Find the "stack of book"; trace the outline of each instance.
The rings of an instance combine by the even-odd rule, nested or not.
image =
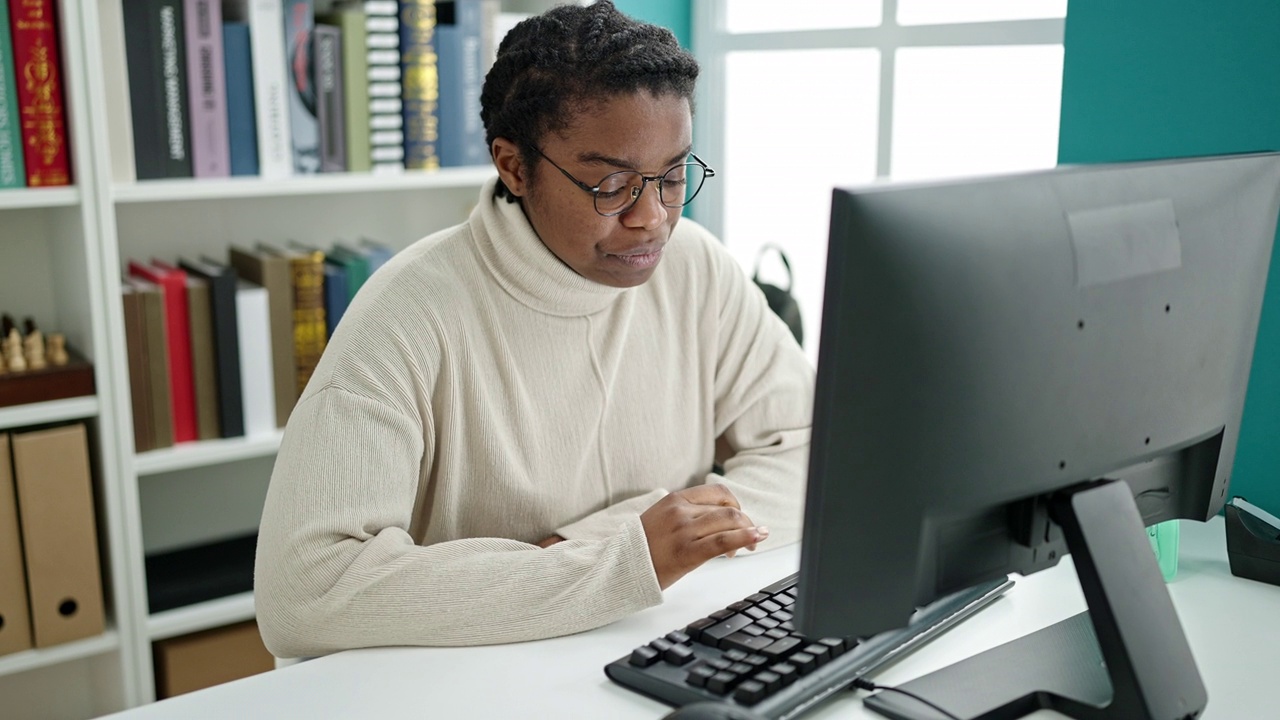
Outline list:
[[[141,452],[189,441],[270,434],[275,428],[283,427],[348,305],[371,274],[391,257],[391,249],[367,239],[355,244],[336,243],[328,251],[295,243],[231,248],[225,262],[205,257],[129,262],[122,289],[136,452]]]
[[[314,0],[123,0],[120,37],[127,74],[135,179],[255,175],[270,178],[309,173],[361,171],[385,172],[485,164],[490,160],[478,111],[480,94],[500,28],[509,28],[516,18],[498,12],[498,0],[338,0],[317,16]]]

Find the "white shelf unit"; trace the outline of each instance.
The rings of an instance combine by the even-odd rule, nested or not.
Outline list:
[[[0,309],[21,319],[31,315],[42,329],[63,330],[70,345],[94,362],[96,395],[0,409],[0,432],[49,422],[82,421],[89,427],[108,630],[104,635],[54,647],[0,656],[0,714],[8,720],[31,718],[92,718],[155,700],[151,642],[254,618],[252,592],[149,614],[145,560],[148,554],[233,537],[256,528],[269,475],[283,433],[193,443],[142,453],[134,453],[126,345],[120,291],[122,271],[129,259],[158,257],[173,260],[202,254],[224,259],[230,245],[299,240],[327,248],[333,241],[370,237],[399,249],[432,232],[464,221],[477,200],[478,187],[496,173],[490,166],[384,175],[345,173],[268,181],[260,179],[133,181],[127,83],[120,31],[122,0],[57,0],[74,187],[0,190]],[[557,0],[503,0],[503,11],[531,13],[550,8]],[[315,0],[320,11],[333,0]]]

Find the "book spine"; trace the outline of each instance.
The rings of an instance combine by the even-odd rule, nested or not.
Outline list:
[[[396,2],[385,2],[381,0],[364,0],[367,79],[367,92],[369,99],[369,135],[371,170],[404,169],[404,149],[402,140],[382,134],[374,126],[381,122],[380,115],[401,115],[402,86],[399,7]],[[396,100],[395,110],[389,110],[388,105],[377,100]]]
[[[320,170],[319,127],[317,116],[317,94],[312,72],[312,34],[314,26],[314,8],[312,0],[286,0],[284,4],[284,45],[287,66],[288,112],[291,129],[293,170],[300,174],[313,174]]]
[[[325,299],[326,338],[331,338],[349,302],[348,294],[348,280],[345,267],[327,262],[324,267],[325,277],[324,293]]]
[[[341,13],[339,19],[342,35],[342,64],[347,165],[349,171],[368,171],[371,166],[369,135],[368,81],[367,46],[365,39],[365,14],[356,10],[349,10]]]
[[[252,71],[259,157],[259,173],[265,178],[277,178],[289,176],[292,172],[292,135],[289,117],[289,95],[286,74],[287,67],[283,33],[283,12],[280,0],[249,0],[248,14],[250,30]]]
[[[13,58],[14,58],[7,10],[0,9],[0,188],[14,188],[26,186],[25,167],[23,159],[21,131]]]
[[[27,185],[33,187],[68,185],[71,181],[67,149],[67,139],[62,84],[62,63],[60,58],[53,0],[9,0],[13,56]]]
[[[210,286],[206,279],[188,276],[186,285],[189,333],[193,383],[195,399],[197,440],[215,439],[222,436],[219,418],[217,364],[214,351]]]
[[[482,10],[478,0],[456,0],[452,3],[454,11],[453,25],[438,25],[437,30],[440,77],[440,140],[439,145],[440,163],[441,167],[451,167],[481,165],[490,161],[480,114],[480,95],[483,83],[481,35]]]
[[[438,146],[439,136],[439,83],[437,55],[434,39],[436,24],[436,12],[434,0],[403,0],[401,4],[400,21],[403,144],[404,148],[404,163],[407,169],[433,170],[441,166]]]
[[[230,173],[230,158],[220,0],[185,0],[184,14],[190,119],[190,139],[192,151],[193,173],[194,177],[227,177]]]
[[[135,171],[138,179],[191,177],[192,171],[186,114],[187,103],[182,8],[179,0],[142,0],[124,4],[124,24],[134,145]]]
[[[341,33],[339,29],[328,25],[317,25],[314,31],[314,64],[317,98],[316,103],[320,134],[320,172],[342,172],[347,169],[343,79],[341,69]]]
[[[236,293],[236,304],[239,339],[238,345],[241,374],[241,394],[243,398],[244,430],[248,437],[260,436],[271,433],[277,426],[276,394],[273,380],[269,296],[267,288],[241,280]]]
[[[291,258],[292,280],[294,295],[293,311],[294,327],[294,351],[297,374],[297,394],[301,396],[324,351],[326,344],[326,330],[324,295],[324,253],[317,251]]]
[[[230,22],[223,25],[223,45],[226,88],[230,169],[230,174],[234,176],[253,176],[259,173],[259,155],[255,117],[253,79],[250,52],[250,32],[247,23]]]

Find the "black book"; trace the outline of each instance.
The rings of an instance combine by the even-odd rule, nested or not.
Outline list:
[[[341,64],[342,60],[341,31],[336,27],[318,23],[312,35],[313,51],[313,70],[315,74],[316,102],[316,113],[319,123],[321,172],[343,172],[347,170],[344,92]]]
[[[245,434],[244,423],[236,297],[238,275],[233,267],[202,257],[198,262],[182,258],[179,263],[180,267],[190,274],[207,280],[209,284],[213,317],[213,340],[218,390],[218,414],[222,437],[239,437]]]
[[[125,39],[137,179],[192,177],[192,166],[189,127],[184,17],[182,0],[129,0],[123,3]]]

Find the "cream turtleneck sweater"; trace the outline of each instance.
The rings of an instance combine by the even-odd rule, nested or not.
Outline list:
[[[606,624],[662,601],[639,514],[668,492],[708,481],[728,485],[754,523],[770,527],[769,547],[798,538],[808,450],[814,378],[810,365],[782,323],[716,238],[688,219],[680,221],[651,280],[636,288],[617,290],[576,275],[542,244],[518,205],[496,197],[490,180],[468,222],[425,238],[399,254],[370,279],[351,304],[288,423],[266,498],[256,559],[255,598],[258,623],[269,650],[279,657],[311,656],[354,647],[393,645],[466,645],[521,641],[574,633]],[[722,434],[737,453],[713,475],[714,442]],[[554,533],[567,539],[546,549],[533,545]]]

